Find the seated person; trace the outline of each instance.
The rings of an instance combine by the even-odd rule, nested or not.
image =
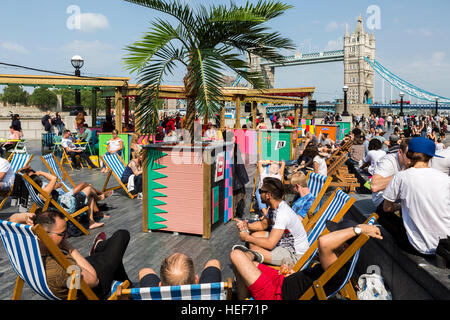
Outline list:
[[[13,186],[15,178],[15,175],[11,166],[10,162],[3,158],[0,158],[0,191],[10,191]]]
[[[107,299],[114,280],[123,282],[129,279],[125,271],[122,261],[131,236],[127,230],[118,230],[111,237],[107,239],[105,233],[100,233],[94,240],[94,244],[88,257],[83,257],[80,252],[71,245],[67,239],[67,229],[65,217],[62,213],[50,210],[43,212],[39,209],[34,213],[23,213],[13,214],[8,220],[11,222],[33,226],[38,224],[42,226],[52,240],[59,248],[70,263],[79,267],[81,273],[81,277],[86,283],[100,299]],[[69,291],[67,284],[70,275],[67,272],[56,260],[50,253],[45,245],[41,245],[40,250],[44,267],[46,272],[46,281],[52,293],[57,297],[61,299],[66,299]],[[79,289],[76,298],[82,300],[86,299]]]
[[[259,190],[263,183],[263,180],[267,177],[273,177],[279,179],[281,182],[284,176],[285,163],[282,161],[279,162],[267,160],[258,160],[258,170],[260,179],[259,183],[259,187],[255,190],[255,195],[258,205],[258,209],[264,216],[267,212],[267,206],[262,202],[261,197]],[[268,166],[268,173],[264,167],[263,166]]]
[[[318,143],[322,145],[328,145],[333,146],[335,143],[335,141],[334,141],[329,138],[329,135],[330,134],[322,132],[324,133],[320,133],[319,137],[319,141]]]
[[[121,157],[122,156],[123,146],[124,146],[122,138],[118,137],[118,130],[114,129],[112,132],[112,138],[108,140],[107,145],[107,151],[104,155],[110,155],[115,154],[115,153]],[[101,171],[102,173],[106,173],[109,171],[104,163]]]
[[[8,136],[8,140],[20,140],[20,132],[15,130],[13,126],[10,126],[10,132]],[[2,145],[4,146],[2,147],[4,152],[8,151],[12,149],[16,146],[17,142],[18,141],[8,141]]]
[[[401,209],[401,218],[397,219],[392,215],[391,223],[396,225],[398,230],[393,236],[405,251],[418,255],[434,255],[440,239],[445,238],[449,235],[450,225],[450,180],[448,175],[429,166],[430,160],[437,156],[435,152],[435,143],[427,138],[417,137],[410,139],[406,155],[410,161],[409,169],[396,173],[383,193],[384,201],[383,208],[385,212],[394,212]],[[400,200],[400,204],[395,203]]]
[[[72,214],[88,205],[89,207],[89,229],[93,229],[101,227],[105,224],[95,222],[94,218],[101,215],[98,207],[97,202],[105,199],[106,197],[111,195],[111,193],[108,194],[100,192],[86,183],[82,183],[76,186],[72,189],[66,192],[62,188],[61,184],[57,182],[57,177],[52,175],[49,173],[41,171],[34,171],[31,167],[27,166],[18,171],[26,174],[40,187],[48,194],[70,214]],[[42,177],[48,180],[48,182],[43,182]],[[40,197],[45,200],[41,194]]]
[[[364,144],[363,146],[364,141],[364,137],[360,135],[354,137],[352,146],[351,147],[349,155],[348,163],[349,163],[355,166],[359,166],[360,162],[361,160],[361,163],[364,157]]]
[[[74,165],[75,169],[80,170],[81,166],[76,156],[80,156],[80,158],[85,160],[90,167],[94,169],[98,169],[98,167],[92,163],[92,162],[87,154],[81,149],[75,146],[71,138],[72,134],[69,129],[64,132],[63,138],[61,142],[61,147],[64,148],[68,156],[70,156],[73,165]]]
[[[260,263],[255,262],[254,253],[250,251],[233,250],[230,254],[230,258],[236,278],[236,287],[237,295],[239,300],[244,300],[251,297],[256,300],[298,300],[329,267],[333,264],[349,245],[347,242],[351,241],[357,234],[364,234],[377,239],[382,239],[381,233],[378,227],[365,224],[356,225],[356,223],[346,221],[343,223],[337,224],[327,223],[327,227],[332,232],[319,238],[318,243],[318,255],[321,263],[311,268],[293,273],[292,269],[287,276],[279,273],[279,271]],[[347,263],[332,277],[324,287],[325,291],[327,295],[331,294],[336,291],[345,279],[349,269],[349,263]],[[345,227],[352,224],[354,227]]]
[[[85,123],[83,126],[84,130],[82,134],[79,137],[81,140],[86,142],[90,144],[92,141],[91,142],[92,136],[92,131],[89,129],[88,124]]]
[[[178,141],[178,137],[176,131],[169,128],[167,131],[167,133],[163,139],[164,142],[167,143],[176,143]]]
[[[369,151],[367,155],[363,160],[363,165],[359,168],[362,170],[366,169],[368,167],[367,171],[371,175],[373,175],[375,170],[375,164],[382,158],[386,155],[386,152],[382,150],[382,142],[378,139],[373,138],[369,143]]]
[[[204,138],[207,140],[215,140],[216,136],[216,131],[212,124],[213,123],[208,123],[207,128],[207,129],[204,134]]]
[[[313,166],[314,172],[321,175],[326,176],[328,175],[326,160],[329,156],[331,151],[331,147],[330,145],[320,146],[320,143],[319,145],[320,147],[315,150],[314,149]]]
[[[270,177],[266,177],[260,190],[263,203],[268,205],[269,209],[268,216],[257,222],[249,223],[245,220],[236,220],[239,233],[240,240],[249,244],[249,250],[246,246],[240,245],[235,245],[232,250],[241,250],[246,251],[251,250],[254,254],[257,261],[279,266],[284,258],[297,262],[301,257],[309,248],[308,238],[302,223],[296,214],[287,203],[283,200],[284,192],[284,187],[280,179]],[[271,227],[270,232],[266,231],[270,225]]]
[[[138,154],[142,149],[142,144],[141,146],[138,142],[139,136],[137,133],[132,133],[132,136],[130,144],[130,151],[131,159],[136,158]],[[154,141],[150,142],[148,143],[154,143]]]
[[[292,208],[296,214],[297,214],[301,221],[305,218],[315,199],[315,197],[310,191],[308,187],[307,178],[305,174],[300,171],[290,176],[290,184],[293,191],[296,194],[293,201]]]
[[[129,192],[133,195],[142,193],[142,174],[143,170],[142,166],[143,158],[144,151],[141,151],[136,158],[132,159],[128,164],[123,173],[121,179],[122,183],[128,186]]]
[[[160,277],[158,277],[155,271],[150,268],[144,268],[139,271],[139,287],[143,288],[146,287],[171,286],[222,282],[222,277],[221,266],[219,260],[209,260],[205,265],[200,277],[194,273],[195,272],[193,260],[184,254],[180,253],[174,253],[162,261],[160,269]]]

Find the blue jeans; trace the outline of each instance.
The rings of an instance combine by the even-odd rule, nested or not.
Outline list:
[[[260,213],[263,208],[267,208],[267,205],[262,202],[261,196],[259,192],[260,188],[257,188],[255,192],[255,196],[258,204],[258,209]]]

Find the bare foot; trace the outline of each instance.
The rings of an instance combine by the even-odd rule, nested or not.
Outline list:
[[[95,222],[89,226],[90,231],[91,230],[97,228],[103,227],[104,225],[104,223],[99,223]]]

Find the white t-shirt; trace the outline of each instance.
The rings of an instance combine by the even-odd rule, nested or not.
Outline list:
[[[431,167],[436,169],[450,176],[450,148],[449,148],[441,150],[437,151],[436,150],[436,154],[440,156],[445,157],[443,158],[433,157],[431,160]]]
[[[401,168],[398,159],[398,152],[388,154],[382,158],[376,163],[373,175],[379,175],[384,178],[390,177],[401,171]],[[372,200],[374,204],[378,207],[384,200],[383,196],[384,190],[377,192],[372,194]]]
[[[62,139],[61,144],[61,145],[64,149],[68,147],[68,148],[73,149],[77,148],[76,147],[73,143],[74,142],[70,139]]]
[[[314,162],[318,163],[319,167],[318,168],[318,174],[325,176],[327,176],[327,167],[325,158],[322,158],[322,157],[318,155],[314,157],[313,162]]]
[[[439,242],[440,238],[446,238],[450,230],[450,177],[435,169],[431,168],[410,168],[395,175],[386,189],[383,196],[387,200],[393,202],[401,200],[403,222],[411,245],[418,251],[424,254],[434,254]]]
[[[302,223],[296,214],[292,209],[285,201],[281,201],[277,209],[269,211],[269,220],[272,225],[272,229],[286,230],[283,234],[277,245],[291,250],[300,255],[302,255],[308,250],[309,246],[307,234]]]
[[[386,152],[382,150],[372,150],[368,152],[366,156],[363,160],[364,163],[368,162],[372,163],[371,164],[368,169],[368,172],[372,175],[374,174],[375,166],[378,160],[379,160],[385,156],[386,156]]]
[[[263,184],[263,180],[268,177],[276,178],[280,180],[281,182],[282,180],[282,176],[278,173],[274,174],[266,173],[262,173],[260,179],[260,186],[259,186],[260,188]]]
[[[13,183],[14,183],[15,175],[10,164],[10,162],[3,158],[0,158],[0,172],[2,173],[6,173],[6,174],[0,182],[1,186],[0,185],[0,189],[8,189],[8,188],[12,187]]]

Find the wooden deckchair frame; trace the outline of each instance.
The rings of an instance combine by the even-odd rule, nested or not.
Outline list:
[[[328,176],[322,187],[319,192],[310,208],[307,213],[307,214],[303,220],[304,227],[305,226],[306,226],[309,220],[313,216],[315,211],[317,207],[321,201],[332,181],[332,177]],[[310,171],[307,175],[307,180],[308,182],[311,174],[311,172]]]
[[[324,290],[324,286],[355,254],[370,238],[369,235],[361,234],[338,258],[316,281],[314,281],[312,286],[301,296],[299,300],[310,300],[316,295],[319,300],[327,300],[327,296]],[[357,300],[357,296],[351,283],[350,279],[346,284],[340,291],[341,295],[342,295],[352,300]],[[366,224],[373,218],[378,219],[378,215],[374,213],[363,223]],[[322,234],[323,235],[330,233],[326,228]]]
[[[11,195],[13,190],[13,185],[9,191],[0,191],[0,196],[4,196],[4,197],[0,203],[0,209],[2,209],[7,200]],[[30,163],[34,156],[34,154],[30,154],[30,159],[25,163],[23,167],[26,167]],[[8,159],[9,162],[11,162],[14,154],[11,154],[11,155]],[[17,169],[20,170],[21,168]]]
[[[72,214],[68,213],[64,208],[53,199],[51,195],[46,192],[39,186],[26,174],[22,174],[22,177],[27,180],[28,183],[37,191],[37,195],[42,197],[44,202],[44,206],[43,206],[42,210],[45,211],[49,208],[50,204],[52,205],[62,213],[63,213],[66,218],[66,221],[70,221],[81,231],[86,235],[89,235],[89,231],[82,226],[75,218],[81,214],[89,210],[89,206],[85,206],[85,207],[77,211]],[[35,212],[38,206],[35,202],[29,212]]]
[[[311,217],[312,218],[304,219],[303,221],[304,227],[306,232],[309,232],[320,218],[334,199],[335,198],[338,191],[342,189],[338,188],[333,192],[333,193],[321,207],[318,212]],[[339,211],[336,215],[334,219],[331,221],[333,221],[337,222],[341,220],[345,214],[352,206],[356,200],[352,197],[350,197],[350,198]]]
[[[131,295],[131,289],[124,288],[119,286],[113,296],[111,296],[110,300],[116,300],[122,298],[120,297],[129,298]],[[226,300],[231,300],[232,296],[232,279],[228,278],[226,282],[224,283],[224,287],[226,291]]]
[[[72,178],[70,176],[61,164],[56,158],[54,154],[52,154],[52,156],[62,175],[62,177],[64,181],[60,181],[60,182],[64,182],[67,179],[74,188],[76,185]],[[60,180],[58,175],[54,171],[50,165],[43,156],[40,156],[41,159],[44,164],[51,174],[57,177],[58,180]],[[66,190],[63,183],[63,189],[67,192],[70,190]]]
[[[66,270],[73,264],[69,262],[65,255],[61,251],[61,250],[52,240],[42,226],[38,224],[30,228],[33,232],[45,246],[48,250],[53,256],[60,266]],[[100,300],[97,296],[82,278],[79,281],[80,285],[80,289],[88,300]],[[17,276],[13,295],[12,300],[20,300],[21,298],[23,288],[25,281],[19,276]],[[75,300],[77,296],[77,289],[75,285],[75,272],[70,276],[73,276],[72,281],[72,285],[68,293],[67,300]],[[130,284],[128,280],[121,284],[120,288],[128,288]],[[111,300],[115,293],[114,294],[107,300]]]
[[[133,199],[138,196],[136,195],[138,194],[133,195],[129,192],[127,186],[121,181],[121,177],[118,177],[116,173],[109,167],[108,163],[104,160],[103,156],[100,156],[104,164],[108,169],[108,174],[102,190],[102,192],[105,192],[118,189],[123,188],[124,190],[131,199]],[[107,189],[107,186],[111,177],[112,174],[119,184],[119,186],[113,187]],[[124,166],[125,167],[127,166],[122,157],[118,156],[121,162]]]
[[[74,170],[72,165],[72,161],[66,151],[64,147],[61,146],[62,152],[61,160],[60,162],[61,166],[65,163],[64,160],[69,165],[73,172],[73,170]],[[80,158],[79,160],[81,168],[84,168],[83,162],[80,156],[78,155],[75,156]],[[89,165],[88,168],[90,169]]]
[[[318,247],[318,239],[323,235],[327,233],[325,228],[324,230],[310,246],[308,249],[296,263],[292,269],[296,272],[302,269],[305,264],[312,256],[315,252]],[[306,223],[304,223],[305,232],[309,232],[313,227],[328,207],[330,205],[337,193],[341,189],[337,188],[333,193],[327,200],[326,202],[314,216]],[[345,215],[354,203],[356,201],[352,196],[344,205],[336,214],[334,218],[330,220],[337,223],[345,216]],[[270,266],[275,269],[279,269],[279,266]]]

